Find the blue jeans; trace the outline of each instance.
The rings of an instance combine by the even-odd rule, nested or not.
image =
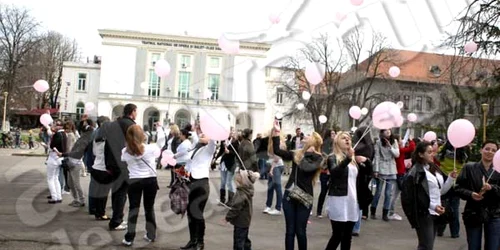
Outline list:
[[[451,236],[459,237],[460,233],[460,223],[459,219],[460,203],[460,197],[457,196],[459,195],[452,195],[451,197],[447,197],[448,202],[448,206],[452,209],[453,215],[452,221],[449,224],[450,232]],[[446,224],[441,224],[443,225],[438,225],[438,234],[443,234],[446,228]]]
[[[286,225],[285,246],[285,250],[294,250],[295,235],[297,238],[298,246],[298,250],[307,250],[307,237],[306,233],[307,223],[310,213],[311,209],[294,200],[289,197],[289,192],[285,190],[283,198],[283,207],[285,218]]]
[[[371,206],[372,207],[377,208],[378,204],[382,191],[383,186],[385,181],[385,183],[384,202],[383,209],[390,210],[392,192],[393,186],[395,182],[395,180],[386,180],[384,181],[378,178],[373,179],[377,187],[376,188],[376,192],[373,199]]]
[[[356,222],[352,231],[354,233],[358,233],[359,235],[361,227],[362,214],[362,210],[360,210],[358,221]]]
[[[249,228],[243,228],[235,226],[234,225],[233,238],[233,250],[251,250],[251,242],[249,238],[248,239]]]
[[[268,189],[267,194],[266,207],[270,207],[272,206],[273,196],[274,190],[276,193],[276,199],[277,197],[276,205],[275,209],[279,211],[281,210],[282,200],[282,190],[281,177],[284,170],[284,166],[277,166],[273,168],[272,176],[269,176],[268,181]]]
[[[267,170],[266,172],[267,167],[267,165],[266,167],[267,161],[264,159],[258,159],[258,164],[260,175],[260,179],[267,179],[268,177]]]
[[[483,225],[484,226],[485,236],[485,243],[484,250],[498,250],[500,247],[500,218],[495,218],[489,220],[484,224],[477,227],[466,227],[468,247],[469,250],[481,250]]]
[[[234,193],[235,192],[234,187],[234,172],[229,171],[225,170],[226,171],[220,171],[221,180],[221,184],[220,189],[223,190],[227,190]],[[225,188],[228,187],[227,189]]]

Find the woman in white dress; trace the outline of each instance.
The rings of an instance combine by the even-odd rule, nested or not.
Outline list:
[[[326,249],[336,249],[341,244],[341,250],[349,250],[351,246],[352,231],[355,224],[359,218],[359,208],[356,187],[357,183],[358,167],[355,161],[355,157],[353,148],[351,138],[348,132],[339,132],[334,140],[334,147],[333,154],[329,156],[327,162],[330,173],[330,184],[328,192],[327,205],[327,210],[328,216],[331,221],[332,231],[332,235],[327,245]]]

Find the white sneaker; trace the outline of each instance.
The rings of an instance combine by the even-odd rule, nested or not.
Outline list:
[[[123,245],[128,246],[132,246],[132,242],[127,241],[124,239],[123,238],[122,243]]]
[[[267,213],[270,215],[280,215],[283,213],[281,211],[274,209],[273,209]]]
[[[263,213],[268,213],[272,211],[273,210],[269,207],[266,207],[263,211]]]
[[[116,231],[119,231],[126,230],[128,226],[126,225],[121,224],[113,229]]]
[[[64,195],[71,194],[71,193],[66,191],[62,191],[62,195]]]
[[[154,240],[149,238],[146,233],[143,238],[145,241],[149,242],[153,242]]]
[[[395,213],[393,214],[389,216],[388,215],[389,220],[401,221],[402,219],[403,218],[399,215]]]

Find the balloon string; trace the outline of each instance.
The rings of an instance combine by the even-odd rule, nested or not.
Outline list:
[[[495,171],[496,170],[492,170],[492,171],[487,180],[486,183],[488,183],[490,179]]]
[[[454,168],[453,167],[454,171],[455,173],[456,171],[456,148],[454,148],[454,166],[453,164]]]
[[[360,138],[359,138],[357,142],[353,147],[353,149],[355,149],[361,141],[366,135],[370,133],[370,130],[372,126],[373,122],[373,120],[367,127]]]
[[[235,154],[239,160],[243,169],[246,170],[247,170],[246,167],[245,167],[243,162],[241,158],[240,157],[240,156],[237,151],[233,146],[231,143],[229,145],[233,150]]]

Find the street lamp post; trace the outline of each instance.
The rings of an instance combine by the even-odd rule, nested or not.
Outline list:
[[[3,116],[2,129],[2,131],[6,131],[6,110],[7,102],[8,92],[4,92],[3,94],[4,98]]]
[[[486,140],[486,132],[487,114],[489,110],[489,104],[485,103],[480,106],[482,106],[483,116],[483,142],[487,141]]]

